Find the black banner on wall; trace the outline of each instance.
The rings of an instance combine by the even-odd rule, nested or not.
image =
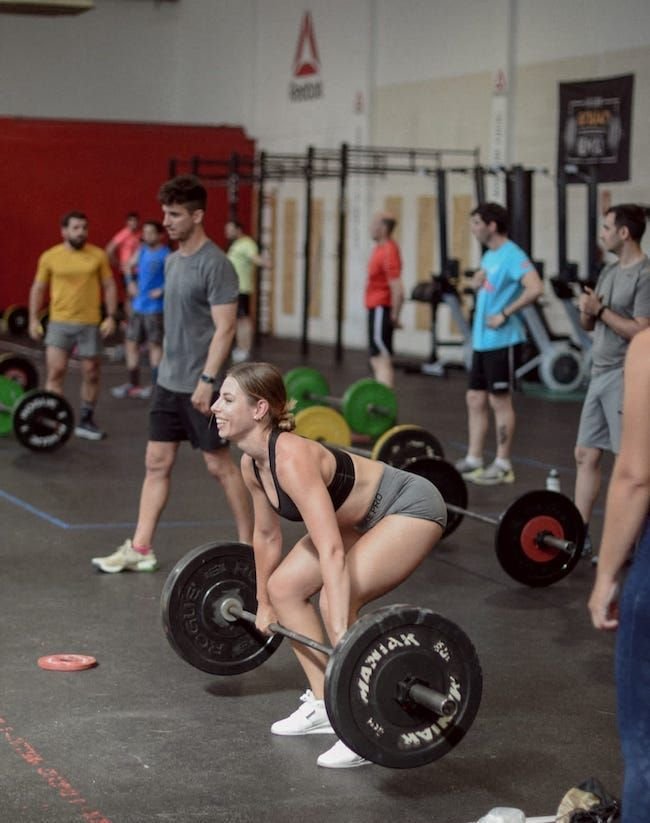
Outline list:
[[[602,182],[629,181],[631,120],[634,74],[620,76],[590,81],[563,83],[559,85],[560,108],[558,150],[558,165],[597,166],[598,180]]]

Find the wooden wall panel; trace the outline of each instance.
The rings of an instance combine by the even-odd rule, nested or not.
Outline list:
[[[312,205],[310,235],[310,295],[309,316],[315,318],[321,317],[322,313],[323,247],[324,212],[324,201],[320,199],[312,199]]]
[[[469,218],[474,202],[473,196],[469,194],[453,196],[453,205],[451,248],[450,256],[458,259],[461,274],[472,266],[472,243],[475,242],[471,234],[469,226]]]
[[[296,257],[297,225],[297,201],[293,198],[289,198],[284,201],[283,216],[283,249],[282,272],[282,314],[292,315],[296,314]]]
[[[384,201],[384,211],[385,211],[393,215],[397,221],[397,224],[393,234],[393,237],[398,244],[401,244],[402,231],[401,230],[403,206],[403,197],[397,196],[387,196]]]

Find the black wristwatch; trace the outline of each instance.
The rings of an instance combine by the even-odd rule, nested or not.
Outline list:
[[[605,305],[601,305],[600,309],[598,311],[595,316],[595,320],[600,320],[602,315],[606,308],[609,308]]]
[[[214,384],[216,381],[216,379],[206,373],[202,373],[200,376],[200,381],[205,382],[203,383]]]

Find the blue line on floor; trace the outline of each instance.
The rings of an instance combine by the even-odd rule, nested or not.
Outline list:
[[[64,527],[70,530],[103,530],[126,529],[134,529],[137,524],[135,521],[132,522],[94,523],[80,524],[68,524]],[[158,529],[171,528],[177,528],[200,527],[210,525],[214,525],[222,527],[231,523],[225,520],[204,520],[200,521],[161,521],[158,525]]]
[[[63,521],[46,513],[10,494],[0,489],[0,497],[40,518],[45,520],[51,524],[59,527],[65,529],[69,528],[69,525]]]
[[[93,530],[100,529],[109,530],[116,529],[135,528],[136,522],[90,523],[74,524],[68,523],[41,510],[13,495],[0,489],[0,498],[44,520],[53,525],[65,530]],[[209,525],[224,526],[232,524],[225,520],[201,520],[199,521],[161,521],[158,527],[162,529],[167,528],[179,528],[200,527]]]

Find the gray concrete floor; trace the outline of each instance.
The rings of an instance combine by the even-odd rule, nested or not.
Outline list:
[[[142,476],[148,405],[140,400],[114,400],[107,389],[124,381],[123,365],[105,363],[98,419],[110,434],[101,444],[73,439],[55,454],[30,454],[11,437],[0,440],[0,511],[4,528],[0,582],[2,675],[0,707],[0,767],[4,776],[0,820],[12,823],[195,821],[234,823],[294,820],[368,822],[393,819],[432,823],[468,823],[495,806],[517,806],[529,816],[553,815],[567,788],[593,775],[613,793],[619,794],[621,768],[615,724],[612,667],[613,638],[592,631],[585,607],[594,572],[583,560],[568,578],[546,589],[530,589],[513,582],[497,565],[491,528],[468,519],[402,587],[382,602],[409,602],[435,609],[463,627],[476,646],[484,672],[484,698],[475,723],[463,741],[444,758],[417,770],[395,771],[376,766],[341,772],[316,768],[316,756],[330,745],[328,737],[273,738],[268,725],[294,708],[304,683],[287,644],[262,667],[238,677],[218,678],[192,668],[170,649],[160,625],[160,591],[173,564],[196,544],[235,536],[222,494],[207,479],[200,456],[182,448],[170,498],[155,544],[162,569],[156,574],[102,575],[91,570],[90,557],[111,551],[132,533]],[[549,468],[558,467],[564,492],[572,493],[574,474],[572,451],[580,405],[517,395],[516,485],[469,489],[471,509],[496,517],[521,492],[542,487]],[[424,425],[438,435],[451,461],[462,454],[466,440],[463,373],[440,379],[399,373],[400,421]],[[367,372],[363,352],[349,352],[342,367],[335,366],[330,348],[313,346],[309,362],[329,375],[335,394]],[[40,655],[62,652],[89,653],[100,662],[92,671],[65,674],[38,669]],[[265,341],[261,355],[286,369],[304,362],[296,342]],[[77,408],[78,370],[70,372],[67,394]],[[0,352],[17,348],[15,341],[0,341]],[[286,529],[287,542],[300,532],[291,524]],[[598,537],[603,502],[593,524]]]

